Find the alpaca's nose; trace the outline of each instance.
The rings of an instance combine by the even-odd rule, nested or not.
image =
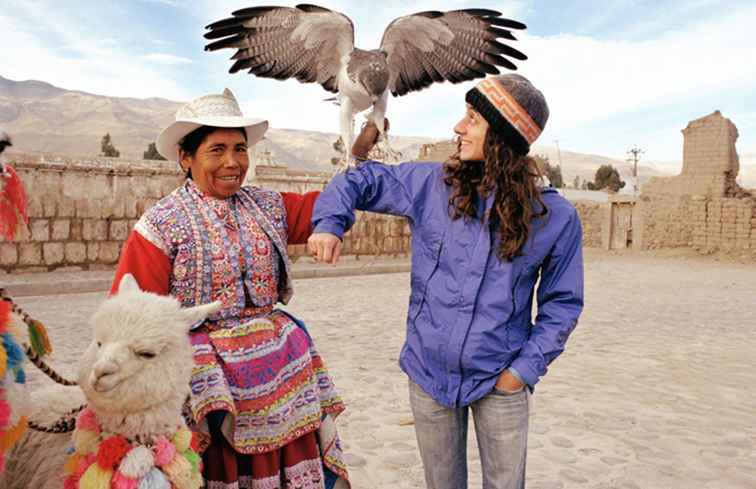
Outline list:
[[[106,361],[104,362],[98,362],[94,367],[93,371],[96,379],[98,380],[108,375],[114,374],[118,369],[117,365],[111,361]]]

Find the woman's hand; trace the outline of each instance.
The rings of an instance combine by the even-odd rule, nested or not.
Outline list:
[[[376,124],[372,121],[367,121],[363,126],[360,133],[355,140],[351,149],[352,155],[357,158],[362,160],[366,159],[370,151],[375,145],[378,139],[380,133]],[[384,120],[384,132],[389,130],[390,126],[389,121],[386,117]]]
[[[337,236],[330,233],[313,233],[308,240],[308,249],[315,260],[333,264],[337,263],[339,258],[342,246],[342,240]]]

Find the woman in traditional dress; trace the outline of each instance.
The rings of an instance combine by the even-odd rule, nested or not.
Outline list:
[[[209,489],[278,488],[336,488],[349,486],[333,418],[345,408],[303,324],[274,306],[279,301],[287,303],[293,294],[287,245],[305,243],[311,233],[310,220],[317,191],[304,194],[281,193],[242,185],[249,165],[247,149],[263,138],[268,121],[244,118],[232,93],[228,89],[222,94],[207,95],[191,102],[177,111],[176,120],[159,135],[156,148],[166,158],[179,163],[187,176],[185,183],[143,214],[130,235],[119,260],[112,293],[125,273],[133,274],[143,290],[175,296],[187,307],[221,300],[223,308],[190,332],[195,361],[189,404],[194,429],[200,433],[206,447],[203,453],[203,473]]]

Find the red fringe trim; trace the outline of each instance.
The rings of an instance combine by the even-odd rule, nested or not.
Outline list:
[[[12,167],[5,165],[6,170],[9,174],[4,183],[4,187],[0,195],[0,235],[5,237],[8,241],[12,240],[15,235],[18,224],[21,220],[28,225],[27,204],[27,197],[21,179]]]

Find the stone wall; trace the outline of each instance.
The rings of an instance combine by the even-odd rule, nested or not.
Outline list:
[[[456,152],[457,146],[456,142],[453,139],[441,142],[424,144],[420,150],[418,160],[421,161],[432,161],[443,162],[447,160],[450,156]]]
[[[681,174],[673,177],[654,177],[643,187],[641,197],[636,210],[641,227],[638,246],[642,249],[689,247],[705,253],[720,252],[744,258],[756,258],[756,194],[739,187],[736,182],[739,170],[739,160],[735,146],[738,135],[737,127],[717,111],[709,115],[690,122],[684,130],[683,168]]]
[[[716,251],[720,251],[741,256],[749,255],[756,259],[756,199],[750,198],[742,198],[702,199],[693,199],[689,208],[692,217],[697,224],[692,237],[692,246],[696,249],[707,253]]]
[[[357,212],[355,225],[344,237],[342,255],[375,255],[408,256],[410,252],[410,236],[409,227],[405,219],[393,216],[380,215],[371,213]],[[248,183],[277,191],[303,193],[316,190],[322,190],[332,177],[332,173],[314,173],[288,169],[284,166],[256,166],[253,174],[249,179]],[[306,245],[291,245],[288,250],[293,261],[308,254]]]
[[[600,247],[602,244],[602,229],[607,210],[607,206],[596,202],[586,201],[578,201],[573,203],[578,212],[583,230],[583,247]]]
[[[645,194],[659,194],[685,196],[694,195],[702,195],[714,197],[739,196],[744,192],[738,187],[736,180],[739,170],[739,160],[736,148],[736,142],[739,134],[737,129],[730,119],[724,117],[718,110],[709,115],[692,121],[681,131],[684,137],[683,154],[683,167],[680,175],[673,177],[653,177],[642,187]]]
[[[61,268],[84,269],[111,268],[117,261],[121,247],[139,216],[159,199],[178,185],[183,177],[172,164],[154,162],[134,162],[104,159],[98,160],[49,159],[18,155],[8,161],[15,168],[24,183],[29,199],[29,230],[22,226],[14,241],[0,243],[0,271],[44,271]]]
[[[59,269],[80,270],[109,269],[116,264],[123,244],[140,215],[157,201],[182,183],[184,176],[172,162],[132,161],[102,158],[94,160],[41,157],[14,153],[8,161],[19,173],[29,196],[29,228],[22,227],[12,242],[0,241],[0,272],[33,272]],[[407,255],[409,251],[409,232],[403,219],[359,212],[355,227],[345,238],[345,254]],[[323,189],[331,174],[311,174],[289,170],[284,167],[257,167],[255,175],[248,183],[275,190],[301,193]],[[290,252],[294,260],[306,254],[305,245],[290,246]]]
[[[722,252],[743,258],[750,257],[756,259],[756,199],[747,197],[741,198],[715,198],[703,196],[686,196],[678,198],[667,196],[656,196],[648,199],[642,199],[638,208],[643,224],[642,249],[651,249],[689,247],[704,253]]]

